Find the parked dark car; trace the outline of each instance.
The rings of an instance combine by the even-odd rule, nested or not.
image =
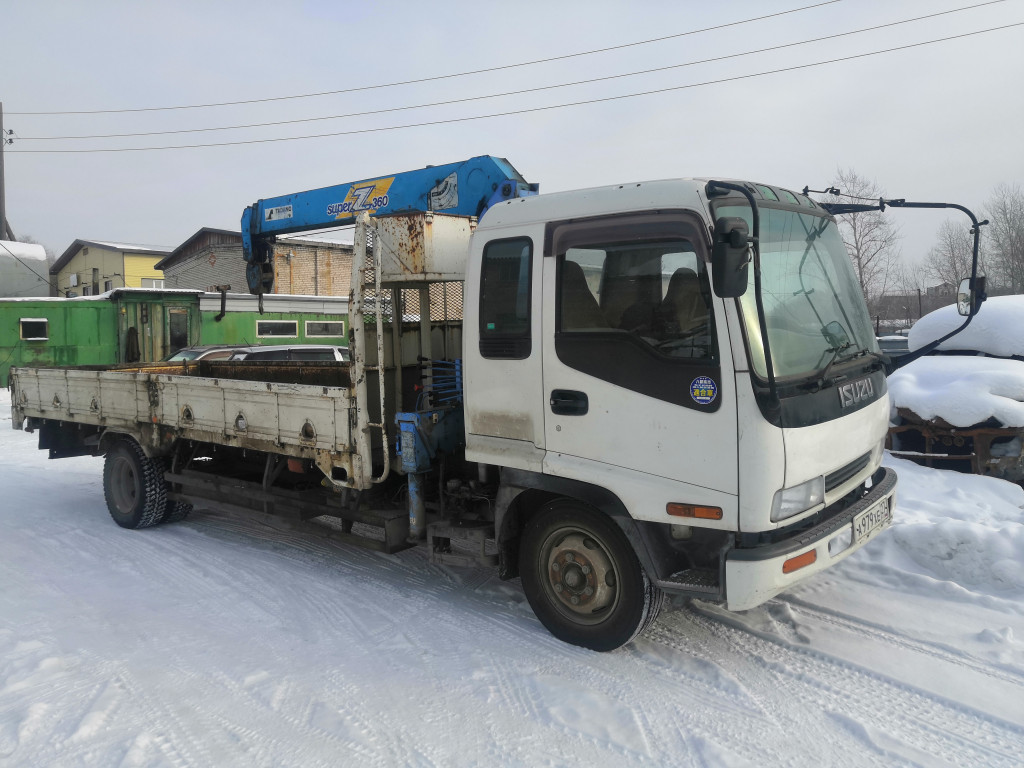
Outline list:
[[[162,362],[172,362],[202,360],[226,360],[238,351],[247,347],[239,345],[207,345],[205,346],[192,346],[183,348],[163,358]]]
[[[236,350],[234,354],[230,356],[229,360],[259,361],[282,360],[305,361],[328,361],[349,362],[348,348],[328,345],[270,345],[250,347]]]

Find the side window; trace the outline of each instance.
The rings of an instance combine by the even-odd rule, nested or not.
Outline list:
[[[525,359],[531,355],[531,303],[530,298],[532,243],[527,237],[489,242],[483,250],[481,270],[479,349],[482,357],[495,359]]]
[[[548,223],[545,233],[545,259],[554,259],[555,271],[554,349],[559,361],[565,366],[627,390],[690,409],[710,413],[721,407],[723,382],[707,267],[707,231],[701,219],[686,210],[632,213]]]
[[[561,260],[559,295],[559,332],[570,333],[622,331],[665,357],[712,361],[717,357],[712,322],[707,274],[703,263],[689,240],[666,240],[661,242],[615,243],[568,248]]]

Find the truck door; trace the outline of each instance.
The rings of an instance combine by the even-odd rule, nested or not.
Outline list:
[[[693,486],[734,494],[737,490],[735,401],[731,374],[723,374],[723,355],[730,355],[725,332],[714,310],[722,301],[712,298],[707,270],[706,228],[695,214],[662,212],[549,223],[543,262],[543,376],[545,396],[545,471],[591,482],[613,490],[616,484],[649,483],[652,475]],[[687,502],[686,490],[680,487],[677,502]],[[652,514],[665,513],[664,501]]]

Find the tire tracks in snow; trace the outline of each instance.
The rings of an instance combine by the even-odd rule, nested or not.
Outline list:
[[[813,616],[816,621],[838,627],[858,635],[902,648],[917,653],[931,656],[939,660],[958,666],[966,667],[975,672],[1022,688],[1020,696],[1024,697],[1024,673],[1011,668],[989,665],[982,660],[953,651],[942,644],[915,638],[881,625],[824,608],[798,598],[783,595],[774,599],[796,607],[800,613]]]
[[[930,756],[936,761],[948,761],[955,765],[976,765],[1017,767],[1024,752],[1024,728],[975,711],[954,701],[831,656],[813,648],[794,645],[782,639],[752,631],[697,608],[691,620],[723,641],[737,659],[729,662],[740,668],[743,664],[759,678],[785,694],[781,699],[775,693],[772,698],[790,703],[813,701],[817,710],[839,714],[885,737],[889,750],[905,745],[913,754]],[[870,743],[879,750],[878,739],[863,739]],[[829,737],[838,733],[834,723]]]

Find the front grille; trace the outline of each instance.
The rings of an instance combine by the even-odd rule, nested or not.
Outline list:
[[[825,484],[826,492],[830,491],[842,485],[857,474],[866,467],[870,459],[870,452],[858,458],[841,468],[825,476]]]

